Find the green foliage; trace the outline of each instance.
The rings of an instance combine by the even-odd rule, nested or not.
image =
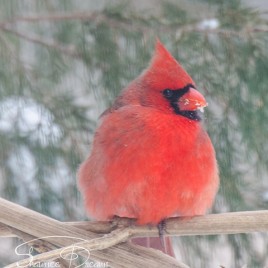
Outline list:
[[[10,1],[0,1],[0,21],[6,23],[0,23],[0,129],[1,195],[8,199],[19,203],[61,220],[80,219],[84,217],[81,200],[76,188],[76,170],[87,154],[99,114],[110,105],[116,95],[147,66],[153,51],[155,41],[158,36],[192,76],[209,103],[204,122],[216,148],[221,178],[221,187],[213,211],[217,212],[268,209],[268,203],[263,197],[268,191],[267,179],[268,153],[267,139],[268,135],[268,52],[267,21],[263,20],[257,12],[241,5],[240,1],[198,1],[200,5],[206,2],[210,4],[208,17],[217,19],[220,24],[212,29],[203,26],[194,2],[191,8],[165,1],[156,13],[146,13],[131,7],[129,2],[116,1],[116,5],[104,5],[102,9],[94,12],[88,8],[88,13],[78,13],[80,7],[73,1]],[[223,244],[230,249],[234,267],[240,267],[246,263],[251,267],[263,267],[268,257],[257,252],[254,247],[255,235],[231,235],[224,238],[216,236],[175,239],[181,249],[182,259],[193,267],[210,267],[211,251]],[[48,14],[48,18],[23,21],[20,17],[30,18],[32,14]],[[257,238],[267,247],[267,236]],[[66,18],[60,17],[64,12],[70,14]],[[266,30],[255,30],[264,25]]]

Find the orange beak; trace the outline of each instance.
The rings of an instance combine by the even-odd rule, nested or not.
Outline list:
[[[188,92],[183,95],[179,100],[179,103],[178,103],[180,111],[192,111],[200,109],[202,112],[204,107],[208,106],[208,104],[205,99],[204,96],[195,89],[191,87]]]

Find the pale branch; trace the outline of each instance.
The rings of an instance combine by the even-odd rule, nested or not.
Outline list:
[[[217,214],[212,214],[203,216],[187,217],[170,218],[166,220],[166,235],[171,236],[207,235],[228,234],[250,233],[255,232],[268,232],[268,210],[263,210],[261,211],[254,211],[236,212]],[[75,222],[65,222],[65,224],[98,234],[106,234],[111,232],[119,226],[120,228],[124,227],[128,227],[129,237],[150,236],[158,236],[158,230],[156,227],[148,226],[135,226],[132,224],[129,226],[129,219],[122,218],[121,220],[116,222],[112,221],[102,222],[91,221]],[[11,231],[9,227],[2,224],[0,224],[0,236],[14,236],[13,232]]]
[[[228,213],[204,215],[204,216],[170,218],[166,220],[166,235],[171,236],[207,235],[228,234],[234,234],[258,232],[268,232],[268,210],[262,210],[259,211],[232,212]],[[110,221],[100,222],[94,221],[72,222],[66,222],[62,224],[75,227],[98,234],[107,234],[119,228],[128,227],[129,237],[149,236],[147,237],[158,236],[158,230],[156,227],[148,226],[137,226],[132,223],[129,226],[129,219],[123,218],[116,221]],[[2,224],[0,224],[0,237],[3,229],[3,236],[15,236],[9,228],[9,227]]]
[[[259,211],[254,211],[236,212],[217,214],[204,215],[204,216],[170,218],[166,220],[166,235],[171,236],[180,236],[203,235],[233,234],[260,232],[268,232],[268,210],[263,210]],[[108,233],[115,229],[116,227],[113,221],[109,222],[89,222],[69,222],[65,223],[82,229],[96,233]],[[158,230],[156,227],[148,226],[137,226],[131,225],[131,237],[147,236],[149,237],[154,236],[158,236]],[[127,219],[122,218],[122,221],[117,224],[127,227],[129,224]]]
[[[73,249],[71,245],[70,247],[68,247],[52,250],[36,255],[30,257],[13,263],[6,266],[4,267],[7,268],[27,267],[36,266],[36,268],[38,263],[39,263],[51,261],[59,263],[61,265],[58,267],[65,267],[67,268],[76,267],[78,266],[73,266],[72,263],[66,261],[64,258],[60,257],[64,250],[64,254],[67,254],[79,253],[79,251],[83,251],[83,249],[76,247],[78,248]],[[65,255],[62,257],[67,256]],[[75,260],[71,261],[74,262],[74,261]]]
[[[260,211],[254,211],[236,212],[217,214],[212,214],[203,216],[187,217],[170,218],[166,220],[166,229],[167,235],[174,236],[197,235],[206,235],[229,234],[247,233],[256,232],[268,232],[268,210],[262,210]],[[76,222],[66,222],[61,224],[75,227],[98,234],[102,234],[109,233],[117,228],[117,226],[121,227],[129,227],[129,219],[122,218],[118,221],[96,222],[92,221]],[[156,227],[148,226],[135,226],[131,223],[130,232],[132,237],[143,236],[158,236],[158,230]],[[0,234],[3,233],[3,236],[14,236],[14,235],[7,225],[1,224],[0,227]]]
[[[6,268],[15,268],[19,266],[24,267],[31,263],[35,263],[53,260],[61,256],[64,260],[64,257],[74,253],[78,254],[83,251],[88,251],[88,258],[93,250],[102,250],[111,247],[127,240],[130,236],[130,231],[127,227],[123,229],[118,229],[112,232],[101,237],[73,244],[65,247],[52,250],[48,252],[43,253],[36,256],[31,256],[31,257],[7,266]]]
[[[29,258],[18,261],[7,266],[4,267],[6,268],[10,268],[25,267],[31,265],[36,265],[37,263],[46,262],[53,260],[59,256],[64,259],[67,255],[68,254],[72,254],[76,253],[78,254],[84,251],[88,250],[88,247],[91,248],[91,241],[87,242],[89,243],[82,242],[82,243],[73,244],[73,245],[58,249],[47,252],[37,255],[29,257]],[[178,266],[171,266],[173,267],[186,268],[190,268],[190,267],[180,262]],[[68,266],[66,264],[66,267],[70,268],[73,261],[69,261]],[[89,258],[90,257],[90,253],[88,251],[88,256]],[[85,261],[85,262],[89,259],[87,258]]]
[[[0,222],[33,236],[49,242],[59,247],[64,247],[69,246],[80,241],[87,241],[99,237],[99,236],[91,232],[83,230],[55,220],[36,212],[0,198]],[[183,267],[180,263],[173,258],[159,251],[136,246],[129,243],[123,243],[104,250],[97,250],[90,252],[90,258],[97,261],[104,262],[108,262],[110,266],[121,267],[127,267],[131,268],[138,267],[153,267],[157,264],[162,267]]]
[[[12,231],[10,227],[0,222],[0,237],[16,237],[16,235],[12,233]]]
[[[125,18],[115,19],[108,15],[104,13],[98,12],[66,12],[64,13],[37,14],[29,15],[25,16],[15,17],[7,21],[0,22],[0,25],[10,25],[22,22],[33,22],[33,23],[45,21],[54,21],[52,22],[71,20],[76,20],[88,22],[93,22],[98,25],[102,23],[105,23],[112,27],[119,29],[130,30],[135,30],[139,31],[144,32],[152,31],[152,28],[145,25],[134,25],[132,20],[129,18]]]
[[[12,227],[8,227],[12,236],[17,237],[21,239],[25,242],[26,242],[28,247],[32,247],[39,253],[43,253],[49,251],[57,249],[58,248],[54,245],[46,241],[39,239],[35,239],[37,238],[33,236],[16,229]],[[56,255],[53,261],[58,262],[62,268],[73,268],[76,266],[70,266],[70,263],[67,263],[64,259],[60,258],[59,259],[59,255]],[[6,226],[4,225],[0,223],[0,226]],[[15,267],[18,267],[17,263]],[[39,256],[41,254],[37,255]],[[1,238],[1,234],[0,236]]]
[[[116,20],[107,14],[103,12],[58,12],[60,13],[37,14],[28,14],[27,16],[23,16],[15,17],[7,21],[2,22],[1,24],[12,24],[22,22],[29,22],[52,21],[63,21],[70,20],[89,21],[93,21],[97,24],[102,23],[100,22],[105,22],[110,25],[119,26],[126,29],[138,27],[137,30],[147,29],[148,30],[152,29],[151,26],[141,25],[133,25],[133,20],[129,17],[121,18]],[[189,25],[183,26],[180,28],[185,28],[186,31],[201,32],[210,32],[215,33],[228,34],[229,30],[223,30],[217,29],[213,30],[204,28],[205,29],[201,29],[196,26],[198,24],[193,24],[189,29]],[[248,27],[243,31],[254,32],[268,32],[268,28]],[[179,28],[176,26],[163,25],[159,25],[163,30],[170,31],[174,31],[174,28]],[[234,31],[230,31],[231,36],[232,35],[239,32]],[[139,18],[136,15],[134,19],[139,20]],[[154,16],[152,19],[156,19]]]
[[[94,20],[102,13],[96,12],[66,12],[62,13],[58,12],[60,13],[37,14],[28,14],[27,16],[23,16],[15,17],[5,22],[6,23],[29,22],[50,21],[74,20]]]
[[[54,40],[47,40],[43,39],[39,36],[35,36],[20,32],[13,27],[16,23],[23,22],[57,21],[68,20],[72,20],[89,21],[97,25],[104,23],[115,29],[120,29],[128,31],[136,31],[141,32],[144,36],[154,32],[154,28],[150,26],[140,23],[133,24],[132,20],[128,18],[123,18],[117,19],[113,18],[107,14],[98,12],[74,12],[68,13],[42,14],[31,15],[19,17],[15,17],[7,21],[0,22],[0,30],[14,35],[29,42],[30,42],[56,50],[65,55],[76,58],[81,59],[83,58],[83,54],[74,46],[66,46]],[[166,25],[161,23],[156,26],[159,31],[175,33],[176,36],[180,36],[185,33],[195,32],[205,34],[216,34],[226,36],[224,37],[238,36],[242,38],[250,36],[250,34],[255,33],[268,32],[268,28],[264,27],[246,27],[238,31],[218,28],[216,29],[202,29],[195,23],[182,26]]]
[[[119,29],[128,30],[126,31],[133,30],[138,31],[144,34],[155,31],[152,27],[141,23],[134,24],[132,19],[128,17],[116,19],[103,12],[66,12],[62,13],[36,14],[32,14],[25,16],[15,17],[7,21],[0,22],[1,27],[6,27],[10,25],[22,22],[34,23],[38,22],[47,21],[51,21],[55,22],[59,21],[74,20],[94,22],[97,26],[101,23],[105,23],[114,28]],[[158,23],[157,29],[166,32],[175,32],[182,33],[193,32],[217,34],[228,36],[244,36],[250,33],[264,32],[268,32],[268,29],[265,27],[246,27],[238,31],[231,30],[218,28],[214,29],[209,29],[203,28],[198,27],[198,23],[189,24],[183,26],[169,25]],[[152,18],[153,19],[158,21],[160,19]],[[134,19],[139,20],[136,16]],[[142,18],[139,19],[142,21]]]
[[[138,226],[134,225],[132,220],[124,218],[109,222],[72,222],[62,223],[30,210],[21,207],[5,200],[0,199],[0,228],[2,236],[12,236],[17,235],[33,245],[39,245],[33,238],[38,237],[42,239],[39,243],[44,249],[39,252],[43,252],[48,249],[52,251],[37,255],[34,260],[35,262],[54,259],[59,256],[63,252],[66,254],[77,250],[77,254],[81,252],[81,248],[89,250],[91,258],[102,261],[109,260],[110,264],[115,264],[110,255],[106,256],[98,255],[98,253],[103,253],[103,248],[109,251],[118,250],[134,250],[133,254],[141,254],[136,251],[141,250],[140,247],[121,242],[126,241],[132,237],[147,236],[158,236],[158,228],[149,226]],[[231,234],[257,232],[268,232],[268,211],[249,211],[207,215],[188,218],[171,218],[166,220],[166,229],[167,235],[177,235],[181,236],[186,235],[202,235]],[[153,250],[142,248],[144,262],[148,263],[148,258],[145,257],[149,251],[151,261]],[[173,267],[188,267],[183,264],[176,262],[171,258],[165,255],[165,258],[170,258],[169,263]],[[131,267],[124,262],[121,266],[116,263],[116,267]],[[28,263],[30,259],[20,262],[21,265]],[[75,242],[69,237],[78,238]],[[134,267],[142,267],[137,264],[137,259]],[[53,244],[61,248],[54,249]],[[97,236],[104,233],[102,237]],[[164,260],[167,266],[167,259]],[[14,264],[8,267],[15,267]],[[85,257],[87,255],[80,253]]]
[[[112,221],[84,221],[80,222],[64,222],[64,224],[70,225],[88,231],[99,234],[105,234],[110,232],[114,230],[118,227],[118,222]],[[121,225],[126,226],[127,226],[127,223]]]
[[[23,33],[5,25],[0,23],[0,30],[4,31],[19,37],[29,42],[35,43],[49,48],[54,49],[68,56],[76,58],[80,58],[82,57],[81,53],[80,53],[76,50],[74,46],[73,47],[69,46],[67,47],[54,41],[55,40],[44,40],[42,39],[38,36],[31,36],[25,33]]]

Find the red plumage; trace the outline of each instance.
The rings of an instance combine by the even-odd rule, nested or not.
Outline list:
[[[84,197],[86,210],[91,217],[100,220],[109,220],[115,215],[122,217],[136,218],[139,224],[156,224],[167,217],[202,215],[211,207],[218,188],[218,172],[214,149],[209,137],[203,127],[197,110],[207,105],[203,96],[194,89],[195,85],[191,78],[160,42],[157,42],[155,54],[149,67],[123,90],[110,109],[102,115],[100,125],[97,129],[90,155],[81,166],[78,173],[79,181],[79,187]]]

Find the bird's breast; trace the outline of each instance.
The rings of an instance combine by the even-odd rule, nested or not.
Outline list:
[[[80,178],[88,181],[88,185],[100,189],[98,193],[104,196],[103,204],[99,209],[105,214],[116,214],[122,216],[140,218],[140,223],[151,222],[156,222],[162,218],[178,213],[182,215],[196,213],[203,213],[211,204],[212,194],[214,198],[217,185],[209,188],[215,178],[217,171],[214,149],[207,134],[199,123],[177,115],[164,114],[160,112],[140,107],[126,107],[105,116],[96,134],[91,154],[87,164],[88,168],[97,169],[99,174],[89,172],[88,178]],[[94,196],[92,188],[89,193]],[[203,193],[207,196],[202,199]]]

